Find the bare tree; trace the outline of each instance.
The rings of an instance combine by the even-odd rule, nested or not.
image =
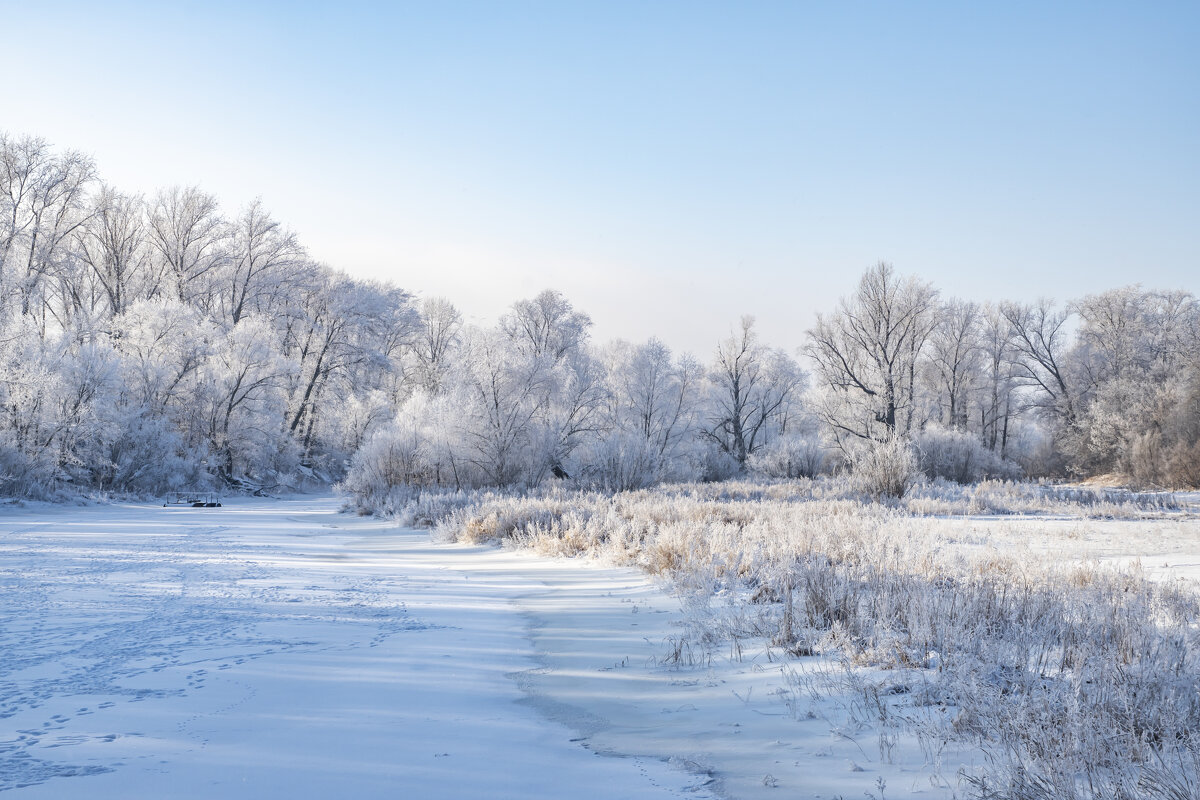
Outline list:
[[[529,468],[530,450],[535,438],[535,420],[545,411],[550,395],[550,374],[543,359],[533,358],[519,349],[513,339],[507,334],[469,328],[464,342],[458,388],[461,393],[458,427],[463,440],[462,460],[479,470],[486,482],[495,485],[508,485],[518,480]]]
[[[1013,328],[997,306],[988,304],[980,317],[980,346],[983,356],[983,397],[980,403],[980,430],[984,443],[992,450],[1006,457],[1010,423],[1015,411],[1013,405],[1013,393],[1016,386],[1015,374],[1018,355],[1015,346]]]
[[[276,450],[284,435],[281,414],[283,410],[282,386],[292,367],[279,354],[278,345],[267,319],[252,315],[244,318],[243,323],[232,328],[217,342],[204,370],[204,409],[210,446],[217,457],[217,472],[225,481],[236,482],[241,474],[269,465],[269,457],[264,451]]]
[[[739,329],[719,344],[715,360],[709,374],[712,391],[712,408],[708,425],[703,434],[744,468],[747,457],[763,447],[771,435],[785,432],[790,409],[796,395],[803,389],[806,377],[794,361],[780,351],[767,349],[760,345],[754,329],[754,317],[746,315],[741,320]]]
[[[929,361],[936,378],[941,420],[946,426],[965,431],[968,424],[970,394],[978,379],[981,355],[979,308],[976,304],[955,299],[941,306],[937,315],[938,319],[929,340]]]
[[[883,425],[883,439],[911,429],[915,410],[916,376],[919,360],[935,324],[936,292],[930,285],[911,277],[900,278],[889,263],[880,262],[864,274],[854,295],[840,301],[838,310],[829,316],[818,314],[816,326],[808,331],[807,354],[813,359],[823,383],[840,399],[849,401],[846,407],[829,406],[826,411],[827,420],[837,433],[866,438],[879,437],[876,426]]]
[[[157,290],[160,276],[151,269],[147,243],[143,201],[140,197],[123,194],[106,185],[102,187],[95,200],[95,210],[86,223],[78,229],[78,253],[99,288],[109,317],[119,315],[135,300],[152,296]]]
[[[1019,381],[1035,389],[1033,405],[1069,425],[1074,423],[1076,416],[1075,400],[1067,370],[1067,356],[1069,345],[1066,323],[1070,316],[1069,311],[1055,311],[1053,300],[1041,299],[1036,304],[1001,303],[1000,311],[1011,327],[1014,346],[1019,356],[1016,362]]]
[[[542,442],[534,452],[530,470],[530,482],[537,485],[550,471],[561,477],[568,474],[564,468],[574,451],[585,441],[596,437],[605,427],[603,412],[609,393],[603,368],[586,349],[581,348],[569,352],[564,359],[550,368],[548,379],[543,385],[547,392],[538,419]]]
[[[687,355],[676,361],[667,346],[656,338],[635,346],[622,341],[609,347],[609,427],[634,435],[647,441],[659,458],[668,458],[674,455],[684,441],[695,434],[693,429],[704,371],[701,365]]]
[[[415,376],[418,383],[428,394],[435,394],[441,389],[450,366],[451,352],[459,341],[463,322],[461,313],[447,300],[440,298],[428,298],[421,305],[419,326],[412,345],[412,354],[415,361]]]
[[[310,275],[314,268],[294,233],[286,230],[266,212],[260,201],[255,200],[233,224],[228,263],[222,274],[222,301],[228,318],[235,326],[247,314],[254,311],[269,313],[289,292],[289,288]]]
[[[299,290],[299,296],[290,312],[284,335],[283,354],[295,361],[297,366],[289,381],[288,432],[299,439],[305,460],[312,454],[318,422],[335,394],[355,392],[355,387],[355,378],[370,369],[385,371],[389,368],[387,348],[397,316],[405,315],[411,303],[408,296],[375,283],[354,280],[336,273],[320,272]]]
[[[194,187],[176,187],[158,192],[150,212],[148,234],[150,244],[165,263],[164,270],[170,277],[174,295],[180,300],[208,308],[203,283],[215,276],[215,271],[228,259],[227,244],[232,232],[220,215],[215,198]]]
[[[546,356],[555,361],[560,360],[585,342],[592,323],[589,316],[575,310],[570,302],[558,291],[546,290],[531,300],[522,300],[513,304],[512,311],[501,318],[501,329],[513,340],[536,356]]]
[[[55,154],[45,140],[32,137],[12,138],[0,132],[0,289],[0,311],[10,298],[17,300],[17,312],[24,314],[36,313],[38,304],[45,301],[47,278],[56,273],[66,256],[66,242],[87,219],[86,190],[96,176],[91,159],[75,152]]]

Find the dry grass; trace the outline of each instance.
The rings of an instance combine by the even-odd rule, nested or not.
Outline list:
[[[925,739],[949,738],[984,748],[992,767],[969,777],[979,798],[1177,797],[1178,786],[1195,786],[1200,727],[1200,603],[1192,588],[1154,583],[1136,571],[1108,569],[1092,564],[1054,565],[1006,541],[1003,551],[982,543],[953,547],[916,514],[934,501],[941,507],[1021,507],[1037,513],[1138,517],[1182,513],[1169,497],[998,483],[941,492],[929,485],[890,503],[869,502],[831,481],[801,481],[782,483],[689,484],[607,495],[558,489],[517,496],[494,493],[428,497],[401,513],[433,521],[439,537],[464,541],[501,541],[548,555],[593,556],[672,578],[692,610],[693,631],[671,644],[680,659],[696,661],[724,642],[736,654],[740,641],[754,637],[798,655],[816,653],[843,663],[849,676],[864,668],[893,670],[896,686],[920,683],[922,692],[883,693],[890,704],[907,704],[910,731]],[[879,683],[860,682],[864,708],[881,695]],[[881,727],[881,749],[890,735]]]

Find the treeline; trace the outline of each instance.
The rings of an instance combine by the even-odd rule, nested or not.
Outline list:
[[[931,286],[880,265],[867,271],[856,291],[809,331],[805,353],[814,366],[812,381],[795,356],[760,342],[748,316],[703,361],[671,352],[661,341],[592,343],[588,316],[555,291],[515,303],[494,327],[470,326],[446,299],[417,299],[394,286],[353,279],[313,261],[295,236],[256,203],[230,215],[198,188],[172,188],[148,197],[126,195],[100,180],[90,160],[33,138],[0,135],[0,495],[41,496],[94,490],[145,493],[220,485],[275,488],[344,479],[352,489],[534,485],[554,476],[613,490],[673,479],[717,479],[749,470],[783,478],[840,469],[872,454],[878,441],[908,442],[928,473],[961,480],[1021,474],[1080,475],[1115,472],[1146,485],[1200,485],[1200,310],[1191,294],[1119,289],[1059,309],[1048,303],[984,305],[941,299]]]
[[[56,152],[41,139],[0,135],[0,494],[42,496],[81,490],[152,492],[225,483],[261,486],[337,477],[341,464],[392,411],[408,389],[402,361],[420,320],[409,294],[393,287],[349,278],[312,261],[296,237],[255,202],[234,216],[225,216],[214,198],[194,188],[171,188],[148,198],[125,194],[99,180],[91,160],[75,152]]]
[[[947,469],[952,477],[971,480],[971,449],[978,445],[999,458],[1016,461],[1031,475],[1081,477],[1107,474],[1145,486],[1200,487],[1200,303],[1187,291],[1146,291],[1134,285],[1088,296],[1059,308],[1052,301],[981,303],[942,299],[931,285],[912,277],[899,277],[889,265],[879,264],[865,273],[855,291],[832,313],[819,316],[804,350],[812,357],[821,388],[815,407],[830,436],[840,444],[897,435],[919,441],[931,433],[944,444],[966,436],[956,457],[946,447],[917,447],[927,472]]]

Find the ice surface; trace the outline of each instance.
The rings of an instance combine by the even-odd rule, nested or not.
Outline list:
[[[536,559],[431,544],[427,534],[336,513],[335,499],[230,502],[220,509],[165,508],[143,505],[4,510],[0,523],[0,790],[15,798],[244,797],[650,798],[711,795],[690,790],[707,780],[653,757],[605,758],[583,747],[574,730],[543,717],[515,676],[538,667],[517,600],[545,589]]]

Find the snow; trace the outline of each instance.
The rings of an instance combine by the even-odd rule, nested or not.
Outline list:
[[[853,797],[952,797],[959,767],[980,763],[980,752],[922,741],[884,725],[864,724],[859,680],[900,681],[899,673],[864,670],[839,682],[837,667],[814,658],[788,659],[754,642],[701,644],[680,601],[638,572],[581,559],[548,559],[517,550],[431,542],[428,533],[341,513],[333,497],[229,500],[221,509],[166,508],[138,503],[69,508],[34,504],[0,509],[0,790],[15,798],[386,797],[490,798]],[[1194,521],[929,520],[961,544],[1029,541],[1034,523],[1047,556],[1123,561],[1142,556],[1171,563],[1151,570],[1165,578],[1193,577],[1200,540]],[[687,640],[683,665],[668,659],[674,645]]]
[[[1195,588],[1200,587],[1200,507],[1193,493],[1180,493],[1178,497],[1187,510],[1182,513],[1135,520],[1092,519],[1062,516],[1011,517],[983,516],[960,518],[924,518],[922,523],[942,537],[943,541],[961,546],[986,545],[1011,553],[1030,553],[1040,560],[1052,563],[1086,563],[1090,561],[1120,568],[1139,568],[1146,578],[1168,582],[1185,582]]]
[[[597,573],[511,554],[429,543],[428,535],[338,513],[334,498],[235,502],[218,509],[180,509],[138,505],[4,510],[0,525],[0,788],[15,798],[242,797],[539,797],[652,798],[712,796],[688,790],[708,780],[650,757],[602,758],[580,745],[572,728],[547,721],[516,679],[538,666],[516,598],[536,596],[554,582]],[[636,584],[633,573],[616,570],[610,580]]]

